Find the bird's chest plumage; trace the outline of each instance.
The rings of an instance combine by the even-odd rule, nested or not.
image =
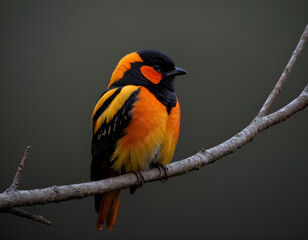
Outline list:
[[[119,139],[114,153],[112,157],[113,165],[113,169],[118,170],[125,169],[126,172],[137,171],[148,168],[154,161],[160,161],[161,156],[160,155],[165,136],[169,115],[166,108],[148,89],[141,87],[138,95],[138,99],[135,103],[131,111],[131,120],[125,131],[126,135]]]

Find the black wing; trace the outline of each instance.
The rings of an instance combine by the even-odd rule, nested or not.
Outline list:
[[[103,179],[114,176],[120,174],[114,172],[111,167],[113,163],[109,160],[114,153],[117,141],[127,133],[124,132],[132,118],[131,111],[135,103],[138,99],[139,89],[132,93],[122,106],[108,123],[104,122],[93,136],[92,141],[92,147],[91,151],[92,155],[91,172],[91,180],[95,181]],[[104,103],[96,112],[93,118],[94,123],[102,113],[106,110],[108,106],[114,99],[117,95],[121,93],[122,88],[118,88]],[[95,208],[98,213],[99,210],[102,196],[102,194],[95,195]]]

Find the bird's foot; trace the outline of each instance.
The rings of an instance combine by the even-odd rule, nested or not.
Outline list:
[[[167,181],[169,177],[168,176],[168,170],[167,166],[161,163],[159,163],[158,162],[157,167],[160,173],[161,176],[163,171],[164,173],[164,178],[165,179],[159,180],[163,183]]]
[[[137,172],[133,172],[133,173],[136,177],[138,181],[138,184],[130,187],[130,194],[132,194],[138,189],[136,188],[141,188],[144,184],[145,181],[143,176],[141,172],[139,171]]]

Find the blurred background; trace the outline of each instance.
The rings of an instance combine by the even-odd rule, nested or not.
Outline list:
[[[240,131],[254,118],[285,67],[308,21],[308,1],[40,1],[1,0],[0,5],[0,106],[1,110],[0,127],[0,191],[4,191],[11,183],[26,146],[32,145],[31,154],[22,176],[20,189],[30,189],[89,181],[91,156],[90,151],[91,138],[90,117],[97,100],[107,87],[112,71],[121,57],[130,52],[142,49],[158,49],[167,53],[175,62],[177,66],[187,70],[189,75],[178,77],[175,84],[182,111],[181,133],[174,161],[189,157],[203,148],[209,148],[218,144]],[[308,239],[308,108],[287,120],[263,132],[243,148],[211,165],[185,175],[169,179],[165,184],[158,182],[147,184],[133,195],[123,190],[116,226],[112,232],[96,231],[96,217],[93,198],[22,208],[41,215],[53,222],[50,226],[7,214],[0,214],[1,239],[68,239],[121,239],[129,237],[133,239],[181,239],[194,238],[215,239]],[[308,82],[308,44],[304,50],[271,110],[276,110],[298,96]]]

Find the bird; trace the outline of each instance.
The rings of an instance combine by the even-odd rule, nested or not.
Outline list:
[[[121,175],[127,173],[140,173],[140,171],[170,163],[173,157],[178,140],[180,127],[180,106],[174,88],[174,76],[188,74],[185,70],[177,67],[169,56],[160,51],[146,49],[127,54],[118,63],[111,76],[107,90],[102,94],[94,108],[91,118],[92,131],[93,133],[91,151],[92,156],[91,169],[91,181],[96,181]],[[98,214],[96,227],[101,231],[105,222],[107,230],[112,230],[115,224],[119,206],[121,190],[95,195],[95,209]],[[137,187],[131,187],[131,194],[135,191]]]

